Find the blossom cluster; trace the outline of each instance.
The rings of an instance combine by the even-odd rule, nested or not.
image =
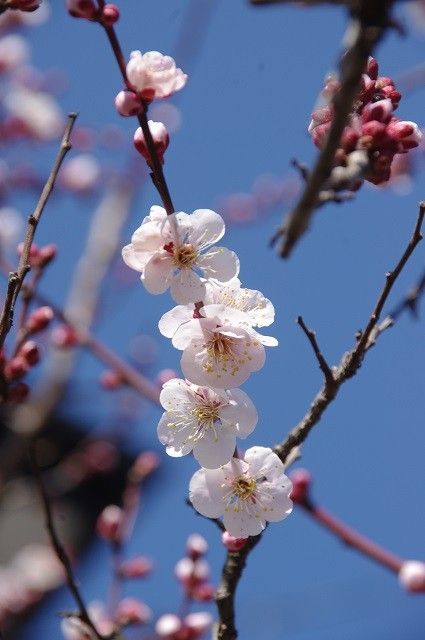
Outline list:
[[[377,185],[385,183],[390,179],[392,162],[397,154],[404,154],[419,144],[422,134],[417,124],[410,121],[403,121],[394,115],[402,97],[391,78],[377,75],[379,71],[377,61],[371,57],[368,62],[348,123],[344,130],[339,147],[335,155],[335,166],[331,175],[332,181],[342,188],[354,191],[359,188],[364,180]],[[341,83],[333,76],[328,76],[320,96],[329,103],[316,109],[312,114],[312,118],[308,130],[316,146],[321,148],[326,140],[334,115],[332,100],[340,89]]]
[[[217,245],[224,235],[225,225],[220,215],[210,209],[197,209],[192,213],[176,212],[169,215],[161,206],[153,206],[122,252],[125,263],[140,273],[143,285],[151,294],[160,294],[169,289],[176,306],[159,320],[159,329],[181,353],[181,368],[185,378],[172,378],[163,385],[159,400],[165,410],[158,424],[158,436],[170,456],[179,457],[192,453],[202,467],[191,479],[189,493],[194,509],[208,517],[222,517],[227,531],[234,539],[260,534],[268,521],[281,520],[290,513],[292,504],[289,498],[291,484],[277,455],[265,447],[251,447],[242,459],[237,453],[236,440],[251,435],[259,419],[254,404],[239,387],[265,364],[265,346],[277,346],[277,339],[258,333],[257,328],[270,325],[274,319],[274,306],[261,292],[243,287],[238,277],[240,266],[236,254],[226,247]],[[121,92],[116,99],[118,110],[124,115],[131,115],[136,109],[135,96],[140,100],[165,97],[183,86],[187,78],[170,57],[154,52],[143,54],[134,51],[127,66],[128,80],[138,93]],[[165,142],[164,127],[151,125],[151,133],[162,132],[163,144],[154,139],[161,161],[168,142],[168,133]],[[139,129],[137,136],[139,147],[144,145]],[[142,152],[150,163],[148,152]]]

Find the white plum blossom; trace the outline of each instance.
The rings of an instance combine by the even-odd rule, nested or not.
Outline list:
[[[172,379],[164,385],[160,395],[160,401],[165,410],[158,425],[158,436],[170,456],[179,457],[192,452],[201,466],[210,469],[217,468],[231,459],[235,451],[236,437],[245,438],[254,430],[257,422],[257,412],[249,397],[239,389],[224,390],[198,386],[181,379]]]
[[[214,470],[202,468],[193,474],[189,487],[189,497],[195,509],[204,516],[211,518],[223,517],[223,523],[227,531],[233,536],[238,538],[258,535],[265,527],[267,522],[274,522],[282,520],[292,512],[292,502],[289,497],[292,487],[291,481],[284,473],[284,465],[275,453],[269,448],[255,446],[247,450],[243,460],[234,458],[226,465]]]
[[[265,354],[264,345],[275,346],[279,343],[275,338],[259,334],[246,323],[246,317],[242,312],[220,305],[209,305],[202,307],[199,311],[199,317],[185,322],[174,334],[172,340],[173,346],[183,351],[181,362],[181,366],[184,376],[193,383],[221,389],[230,389],[239,386],[245,382],[253,371],[261,369],[265,361]]]
[[[206,289],[205,281],[211,278],[226,283],[239,273],[239,261],[235,253],[224,247],[210,247],[224,236],[225,227],[223,219],[216,213],[208,209],[199,209],[190,214],[180,212],[168,216],[163,208],[156,206],[151,208],[150,215],[145,218],[140,226],[133,234],[131,243],[123,248],[123,258],[127,265],[141,273],[141,279],[146,289],[153,294],[162,294],[170,287],[171,296],[179,304],[186,304],[203,300]]]
[[[177,68],[173,58],[156,51],[150,51],[143,54],[139,51],[133,51],[130,55],[130,59],[126,67],[127,77],[133,88],[145,99],[150,100],[157,98],[166,98],[184,87],[187,81],[187,76],[181,69]]]

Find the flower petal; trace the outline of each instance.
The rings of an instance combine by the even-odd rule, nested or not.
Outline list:
[[[172,278],[170,292],[173,299],[179,304],[187,304],[202,301],[205,294],[205,285],[197,274],[191,268],[186,268],[178,271]]]
[[[241,438],[245,438],[253,432],[258,420],[258,415],[254,405],[246,393],[239,389],[231,389],[227,392],[230,404],[220,409],[220,418],[233,424],[237,425],[237,436]]]
[[[142,277],[142,281],[146,289],[153,294],[159,294],[163,293],[168,289],[174,268],[173,260],[165,251],[160,254],[154,254],[150,260],[146,264]]]
[[[250,469],[250,474],[254,477],[266,477],[268,481],[280,478],[284,475],[284,465],[276,454],[269,448],[265,447],[256,446],[249,449],[245,452],[244,459],[249,465]]]
[[[223,514],[224,508],[223,496],[225,489],[223,486],[223,473],[221,469],[210,470],[206,469],[200,469],[192,476],[189,486],[189,498],[196,510],[203,515],[207,517],[217,518]]]
[[[164,314],[159,321],[158,325],[160,333],[167,338],[172,338],[175,333],[180,327],[183,324],[193,319],[193,313],[194,307],[187,305],[179,305]]]
[[[181,325],[172,338],[172,343],[175,348],[182,350],[188,347],[188,346],[193,339],[204,341],[204,329],[211,327],[211,321],[203,319],[193,319]]]
[[[196,266],[204,272],[204,277],[209,278],[213,278],[221,282],[226,282],[238,275],[240,264],[237,255],[232,251],[224,247],[213,247],[205,253],[198,257]]]
[[[202,467],[209,469],[215,469],[229,462],[233,455],[235,450],[236,440],[235,430],[230,427],[225,427],[217,426],[215,430],[216,436],[212,428],[209,428],[204,435],[193,447],[193,452],[194,456]]]
[[[194,397],[190,387],[185,380],[176,378],[174,378],[167,381],[163,386],[160,396],[160,402],[164,409],[169,412],[178,412],[191,411],[191,409],[195,404]]]
[[[263,516],[267,521],[274,522],[280,521],[287,517],[292,512],[293,504],[289,496],[290,492],[292,489],[292,483],[286,475],[283,475],[279,481],[276,480],[272,483],[265,482],[263,485],[263,491],[261,497],[261,505]]]
[[[193,441],[188,438],[192,434],[193,423],[188,422],[187,424],[178,427],[177,429],[174,422],[173,423],[174,415],[165,411],[158,424],[157,431],[158,438],[162,444],[166,445],[167,454],[173,457],[180,457],[191,452],[193,447]]]
[[[222,217],[214,211],[207,209],[198,209],[193,212],[190,217],[192,228],[188,237],[188,241],[200,248],[213,244],[220,240],[223,236],[225,231],[225,225]]]
[[[233,536],[239,538],[245,538],[249,536],[254,536],[259,534],[264,530],[266,522],[258,516],[241,508],[237,509],[231,506],[224,512],[223,521],[226,530]]]

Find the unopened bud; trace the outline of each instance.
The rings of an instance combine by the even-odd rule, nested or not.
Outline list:
[[[36,10],[41,4],[41,0],[9,0],[8,5],[7,3],[7,8],[11,9],[18,10],[25,12],[32,12]]]
[[[116,612],[115,617],[116,622],[121,626],[145,624],[149,622],[152,616],[152,612],[146,604],[135,599],[128,597],[119,602]]]
[[[192,560],[196,560],[200,557],[206,554],[208,550],[208,544],[204,537],[198,534],[194,533],[189,536],[186,543],[186,549],[189,556]]]
[[[160,463],[160,459],[157,453],[153,451],[145,451],[138,456],[133,464],[131,471],[132,475],[134,475],[136,481],[141,481],[146,477],[151,474],[159,467]]]
[[[102,511],[97,520],[96,529],[97,534],[104,539],[110,542],[119,543],[120,531],[123,521],[123,514],[122,509],[115,505],[109,505]]]
[[[305,469],[296,469],[289,475],[293,485],[290,497],[294,503],[304,503],[308,498],[310,488],[312,479],[310,473]]]
[[[393,113],[393,105],[390,99],[383,99],[374,103],[370,103],[365,106],[362,112],[361,118],[363,122],[367,122],[373,120],[386,123],[389,121]]]
[[[238,538],[233,536],[226,531],[224,531],[222,535],[222,542],[227,549],[231,552],[236,552],[243,548],[247,542],[247,538]]]
[[[165,383],[172,379],[180,377],[179,376],[179,375],[175,370],[171,369],[162,369],[158,374],[156,379],[156,383],[160,386],[162,387]]]
[[[102,24],[107,27],[111,27],[119,20],[120,14],[119,10],[117,6],[113,4],[107,4],[102,8],[101,20]]]
[[[170,639],[174,637],[182,629],[183,625],[182,621],[177,615],[173,614],[163,614],[157,621],[155,627],[155,631],[157,635],[161,638]]]
[[[184,620],[185,625],[193,632],[197,635],[195,637],[200,636],[206,632],[211,626],[213,621],[212,615],[208,612],[193,612],[186,616]],[[191,635],[192,638],[195,636]]]
[[[378,76],[379,68],[379,67],[378,63],[376,59],[372,57],[369,57],[367,65],[367,73],[372,79],[376,80]]]
[[[90,20],[95,20],[97,13],[97,9],[93,1],[94,0],[67,0],[67,7],[69,14],[73,17],[80,18],[84,18]]]
[[[75,330],[71,327],[67,325],[63,324],[54,328],[51,335],[51,338],[54,345],[59,348],[68,348],[76,346],[78,343],[78,338]]]
[[[57,253],[57,247],[52,244],[43,247],[39,250],[38,259],[38,265],[42,267],[46,266],[56,257]]]
[[[425,592],[425,563],[420,561],[412,560],[404,561],[398,574],[399,582],[407,591],[414,593]]]
[[[126,90],[122,90],[116,95],[115,100],[115,105],[117,110],[119,114],[125,117],[138,115],[137,114],[143,109],[143,105],[141,99],[137,94],[132,91]]]
[[[157,154],[162,164],[163,162],[163,157],[169,143],[169,136],[166,128],[164,124],[160,122],[155,122],[150,120],[148,123],[152,138],[156,148]],[[139,127],[134,134],[134,145],[138,152],[146,159],[148,163],[151,161],[145,138],[141,127]]]
[[[29,366],[34,366],[39,363],[40,357],[40,350],[38,346],[34,341],[30,340],[25,342],[20,349],[18,355],[22,357],[26,361]]]
[[[122,386],[123,382],[122,377],[116,372],[112,370],[105,370],[100,377],[100,382],[103,388],[107,390],[115,390]]]
[[[13,358],[5,365],[4,369],[4,373],[5,377],[9,380],[17,380],[24,376],[27,372],[29,368],[29,365],[25,359],[21,355]]]
[[[10,402],[17,403],[23,402],[28,396],[30,391],[29,386],[25,383],[19,382],[13,385],[8,388],[6,400]]]
[[[121,563],[119,567],[119,575],[125,578],[140,578],[145,577],[151,573],[153,565],[150,559],[143,556],[140,556],[127,560]]]
[[[215,593],[215,589],[213,585],[209,583],[202,583],[190,589],[190,597],[194,600],[201,602],[209,602],[213,600]]]
[[[49,324],[52,320],[54,316],[54,312],[51,308],[47,306],[40,307],[31,313],[27,321],[26,325],[26,329],[31,333],[35,333],[44,330]]]

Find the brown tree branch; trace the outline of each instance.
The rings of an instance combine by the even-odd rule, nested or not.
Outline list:
[[[314,212],[322,202],[321,191],[329,177],[333,166],[335,154],[339,146],[341,137],[358,90],[361,76],[365,68],[369,57],[391,23],[390,16],[392,0],[376,0],[372,3],[368,0],[359,0],[351,6],[352,20],[352,28],[355,33],[353,43],[347,51],[339,60],[341,87],[334,99],[334,117],[325,143],[319,154],[314,167],[308,177],[305,188],[292,212],[286,217],[276,236],[283,236],[280,252],[281,256],[287,258],[300,238],[307,230]]]
[[[384,305],[395,282],[417,245],[422,240],[421,229],[425,213],[425,203],[422,201],[413,233],[407,246],[395,268],[386,275],[386,282],[379,296],[365,329],[360,334],[356,345],[346,354],[342,358],[338,366],[333,369],[333,383],[330,387],[327,380],[314,399],[309,409],[303,418],[292,430],[284,441],[275,447],[274,451],[284,463],[293,447],[298,446],[304,441],[312,429],[319,421],[323,413],[336,396],[341,386],[349,379],[355,375],[362,364],[366,352],[370,348],[374,330],[377,326]]]
[[[19,262],[17,270],[9,274],[8,286],[5,300],[0,320],[0,349],[2,348],[7,334],[12,328],[14,308],[17,297],[24,281],[26,275],[30,269],[29,262],[29,258],[32,244],[37,226],[54,186],[59,170],[66,155],[71,148],[70,137],[77,115],[75,112],[68,115],[68,123],[65,130],[57,156],[50,174],[41,194],[40,198],[34,211],[29,217],[22,253]]]
[[[319,366],[323,373],[328,386],[333,386],[335,383],[333,372],[328,364],[321,351],[316,338],[316,333],[308,328],[303,320],[302,316],[298,316],[297,323],[301,328],[307,337],[312,347],[317,359]]]

